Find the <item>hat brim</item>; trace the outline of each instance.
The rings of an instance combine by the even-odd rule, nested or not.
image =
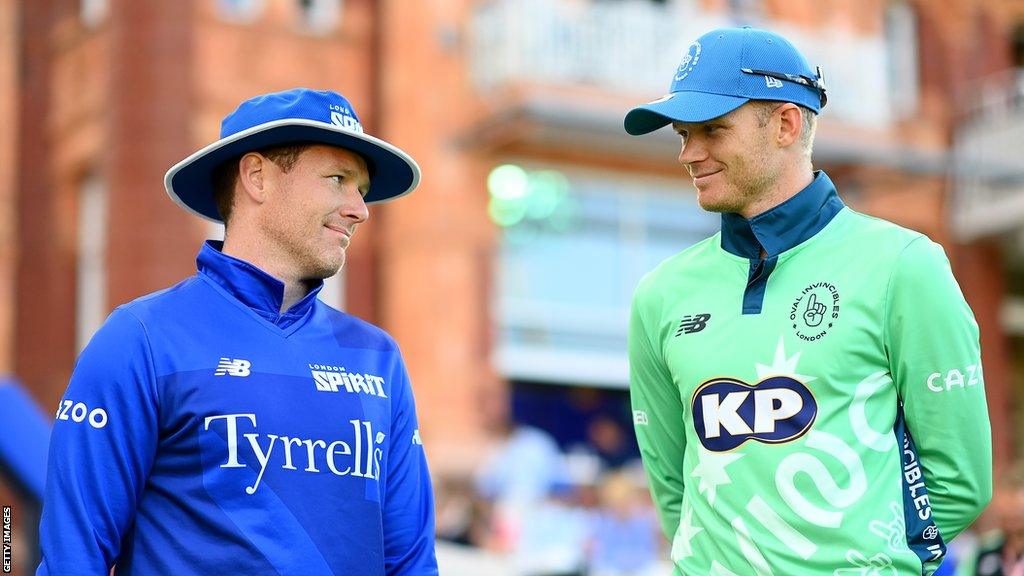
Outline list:
[[[215,204],[212,175],[217,166],[234,157],[259,149],[295,143],[313,143],[341,147],[361,155],[367,161],[370,174],[370,190],[364,199],[367,204],[379,203],[406,195],[416,188],[420,179],[420,170],[415,161],[404,151],[378,138],[313,120],[297,119],[284,119],[258,125],[217,141],[199,150],[172,167],[165,175],[164,182],[166,191],[173,200],[185,209],[201,217],[217,222],[223,222]]]
[[[624,128],[630,135],[642,135],[661,128],[673,122],[704,122],[724,115],[734,110],[750,100],[749,98],[700,92],[679,91],[643,105],[634,108],[627,113],[624,120]]]

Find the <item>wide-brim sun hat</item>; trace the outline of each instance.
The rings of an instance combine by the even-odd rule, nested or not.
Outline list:
[[[631,109],[624,118],[624,128],[629,134],[638,135],[649,133],[673,122],[700,123],[725,115],[753,99],[796,103],[818,114],[826,101],[824,80],[820,68],[812,69],[802,54],[784,37],[769,31],[744,27],[716,29],[704,34],[689,46],[672,78],[668,95]]]
[[[405,152],[389,143],[365,133],[349,101],[338,93],[300,88],[258,96],[245,101],[222,121],[220,139],[192,154],[168,170],[164,179],[165,188],[172,199],[186,210],[209,220],[222,222],[214,197],[213,173],[222,163],[250,152],[271,147],[301,143],[329,145],[346,149],[358,154],[366,160],[370,178],[369,191],[363,200],[368,204],[380,203],[406,195],[416,188],[420,179],[420,171],[416,162]]]

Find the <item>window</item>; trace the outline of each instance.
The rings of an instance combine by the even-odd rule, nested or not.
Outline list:
[[[99,25],[105,18],[109,10],[109,0],[81,0],[80,5],[80,18],[83,24],[89,28],[93,28]]]
[[[915,113],[918,105],[919,87],[917,20],[913,7],[907,2],[898,1],[889,4],[885,12],[885,30],[886,52],[888,63],[888,79],[893,117],[898,119],[907,118]]]
[[[339,24],[342,0],[296,0],[298,5],[300,27],[315,34],[326,34],[336,29]]]
[[[102,178],[94,174],[90,174],[83,181],[80,191],[77,222],[78,236],[76,301],[76,343],[78,352],[82,350],[97,329],[101,326],[107,313],[106,291],[107,281],[105,254],[106,250],[108,210],[108,195],[106,183]]]
[[[225,19],[238,22],[250,22],[256,19],[262,11],[265,0],[216,0],[218,12]]]
[[[495,313],[500,327],[495,358],[498,371],[507,378],[528,381],[571,383],[619,388],[627,385],[626,337],[631,296],[640,277],[665,259],[715,232],[719,218],[700,209],[683,179],[646,179],[639,181],[626,175],[594,172],[566,173],[548,168],[504,167],[493,171],[489,184],[492,201],[491,216],[502,228],[496,267]]]

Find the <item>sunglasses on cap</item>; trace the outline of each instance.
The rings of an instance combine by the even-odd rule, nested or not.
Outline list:
[[[806,76],[757,69],[741,68],[741,72],[749,74],[760,75],[786,81],[792,82],[806,86],[816,90],[819,94],[820,100],[820,107],[824,108],[827,102],[826,89],[823,76],[822,67],[816,67],[817,78],[810,78]]]

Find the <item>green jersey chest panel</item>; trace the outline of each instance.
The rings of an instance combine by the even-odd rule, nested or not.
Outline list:
[[[779,256],[765,287],[759,314],[748,314],[738,305],[746,292],[744,262],[721,250],[707,258],[708,274],[692,274],[690,270],[680,270],[678,299],[663,304],[660,329],[670,335],[663,340],[663,359],[688,410],[686,416],[702,415],[687,428],[705,449],[725,452],[752,441],[770,444],[792,442],[807,432],[815,419],[844,419],[863,379],[888,377],[888,358],[882,331],[888,277],[878,271],[887,264],[861,251],[861,246],[845,241],[855,215],[847,211],[811,241]],[[891,435],[898,398],[890,377],[888,385],[872,394],[879,406],[872,406],[871,419],[879,432]],[[861,426],[860,434],[872,434],[875,428]]]
[[[811,565],[826,571],[888,566],[897,574],[921,574],[923,563],[939,558],[945,549],[934,525],[912,438],[906,431],[885,332],[890,281],[903,247],[917,235],[844,208],[829,184],[804,207],[813,213],[804,231],[781,241],[774,235],[759,235],[757,223],[746,228],[750,238],[738,241],[723,220],[723,231],[660,266],[650,284],[664,289],[645,291],[639,307],[647,313],[646,330],[682,408],[682,477],[686,480],[672,560],[691,571],[729,574],[722,566],[751,566],[756,574],[797,574]],[[703,529],[720,536],[703,540],[701,550],[689,543]],[[767,255],[758,274],[750,257],[763,247]],[[638,432],[646,442],[647,423]]]

